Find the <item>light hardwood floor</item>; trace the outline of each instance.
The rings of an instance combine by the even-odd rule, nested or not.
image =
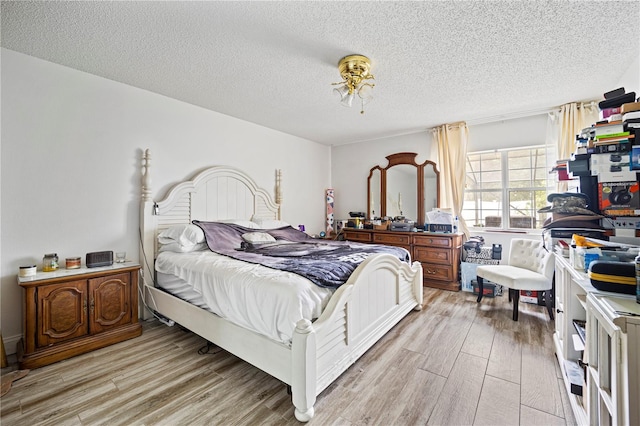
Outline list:
[[[315,406],[316,414],[309,425],[557,425],[575,423],[557,365],[552,342],[553,325],[543,307],[521,303],[519,322],[511,321],[511,308],[506,295],[493,299],[485,297],[479,306],[472,295],[425,288],[425,308],[410,314],[319,396]],[[143,336],[33,371],[15,383],[10,391],[1,401],[1,425],[212,425],[297,424],[285,385],[252,366],[217,348],[206,354],[197,351],[207,344],[205,340],[175,326],[167,327],[156,321],[144,322]]]

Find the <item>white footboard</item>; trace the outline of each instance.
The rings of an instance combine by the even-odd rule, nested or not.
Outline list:
[[[313,407],[317,395],[321,392],[350,366],[396,324],[413,309],[421,310],[423,300],[423,277],[421,264],[415,261],[411,267],[390,255],[373,256],[363,262],[346,283],[337,290],[319,319],[312,324],[307,321],[300,321],[293,337],[292,352],[292,395],[296,418],[301,421],[308,421],[313,415]]]
[[[405,316],[413,309],[421,310],[423,301],[422,268],[419,262],[414,262],[412,266],[401,262],[393,256],[385,254],[371,257],[361,264],[348,281],[335,292],[320,318],[313,323],[303,319],[297,324],[290,348],[267,338],[230,323],[216,315],[151,286],[145,285],[145,294],[148,305],[157,311],[291,386],[296,418],[301,421],[309,421],[313,416],[316,397]]]

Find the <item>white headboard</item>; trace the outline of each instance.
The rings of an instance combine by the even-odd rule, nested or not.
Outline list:
[[[263,189],[258,187],[251,177],[237,169],[225,166],[216,166],[208,168],[198,173],[190,180],[182,182],[172,187],[162,200],[154,202],[151,197],[151,155],[148,148],[142,156],[142,180],[140,221],[141,241],[140,260],[144,270],[153,276],[153,265],[157,252],[157,234],[172,225],[190,223],[195,219],[206,221],[233,219],[250,220],[252,216],[274,219],[280,219],[280,205],[282,201],[281,186],[281,170],[276,170],[275,200]]]

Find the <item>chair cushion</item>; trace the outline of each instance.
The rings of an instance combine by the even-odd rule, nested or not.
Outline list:
[[[476,275],[509,288],[523,290],[548,290],[552,288],[552,281],[542,274],[525,269],[508,265],[482,265],[477,267]]]

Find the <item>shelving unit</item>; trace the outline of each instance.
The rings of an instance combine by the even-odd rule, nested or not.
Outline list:
[[[578,361],[582,359],[582,352],[574,347],[572,335],[578,335],[571,321],[576,320],[586,321],[586,305],[587,291],[584,285],[590,285],[585,275],[574,269],[562,255],[555,253],[556,258],[555,277],[556,312],[554,341],[556,348],[556,353],[563,376],[569,398],[577,423],[583,425],[588,423],[586,408],[583,396],[572,393],[571,382],[569,381],[567,363],[578,365]],[[583,395],[587,394],[583,386]]]
[[[615,297],[589,293],[587,301],[587,339],[588,345],[585,359],[587,366],[587,381],[589,418],[592,424],[607,425],[640,425],[640,361],[638,357],[640,350],[640,307],[633,298]]]
[[[614,293],[602,292],[592,286],[587,274],[572,267],[568,260],[556,252],[556,303],[557,311],[554,338],[557,356],[569,397],[570,403],[578,424],[615,425],[640,424],[640,321],[640,305],[635,302],[635,297]],[[585,370],[584,382],[581,387],[582,395],[575,394],[581,390],[569,379],[570,371],[575,370],[577,366]],[[586,335],[583,343],[573,321],[586,321]]]

